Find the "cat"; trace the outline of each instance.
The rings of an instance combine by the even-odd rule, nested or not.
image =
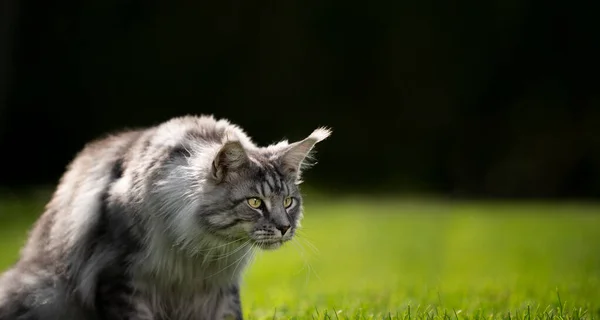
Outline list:
[[[258,147],[240,127],[226,120],[207,115],[193,116],[189,115],[172,119],[150,128],[120,132],[88,143],[69,164],[44,212],[35,224],[17,262],[0,277],[0,320],[69,319],[96,320],[180,320],[243,319],[240,297],[240,282],[242,273],[255,251],[276,249],[294,237],[303,216],[302,196],[299,189],[303,172],[309,163],[315,144],[330,136],[331,130],[320,126],[305,139],[292,143],[284,141],[264,147]]]

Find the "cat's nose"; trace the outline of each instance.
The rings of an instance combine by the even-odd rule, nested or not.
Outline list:
[[[282,236],[283,235],[289,230],[290,226],[291,225],[278,225],[276,228],[281,231]]]

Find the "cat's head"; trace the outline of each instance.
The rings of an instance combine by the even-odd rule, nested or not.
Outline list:
[[[177,149],[157,174],[148,200],[152,208],[158,208],[159,227],[165,227],[175,242],[193,250],[202,250],[207,247],[226,250],[227,244],[251,244],[262,249],[274,249],[293,238],[302,218],[302,196],[299,189],[302,172],[309,165],[314,145],[330,136],[330,130],[323,128],[317,129],[305,139],[291,143],[285,141],[265,147],[257,147],[239,128],[228,125],[217,144],[203,139],[186,142],[183,148]]]
[[[212,161],[207,181],[211,186],[207,191],[206,203],[202,206],[201,221],[208,230],[226,241],[233,239],[246,239],[262,249],[275,249],[293,238],[303,216],[302,197],[299,188],[302,172],[308,165],[314,145],[330,136],[329,129],[319,128],[305,139],[292,143],[283,142],[263,148],[246,145],[236,140],[227,141],[219,149]]]

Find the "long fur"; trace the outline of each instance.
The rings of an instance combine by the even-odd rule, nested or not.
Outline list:
[[[304,140],[289,144],[285,141],[266,147],[257,147],[242,129],[226,120],[218,120],[210,116],[186,116],[173,119],[154,127],[118,133],[90,143],[76,156],[61,179],[51,200],[34,226],[16,264],[0,276],[0,320],[32,319],[182,319],[242,319],[239,289],[241,274],[257,248],[275,249],[292,238],[302,219],[302,199],[298,186],[301,172],[315,144],[329,136],[330,130],[319,128]],[[260,197],[264,206],[252,209],[245,201],[251,197]],[[287,209],[282,205],[284,197],[292,197],[294,201]]]

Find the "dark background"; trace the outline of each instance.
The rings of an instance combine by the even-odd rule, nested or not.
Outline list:
[[[268,1],[23,0],[2,0],[0,16],[0,185],[10,189],[55,183],[69,161],[85,142],[111,130],[156,124],[171,117],[191,113],[223,116],[245,128],[259,143],[266,144],[282,138],[301,139],[320,124],[334,128],[332,137],[318,146],[319,164],[307,173],[307,182],[330,191],[427,193],[459,197],[558,198],[600,198],[600,98],[598,82],[598,11],[577,1],[569,2],[514,0],[440,2],[300,0]]]

